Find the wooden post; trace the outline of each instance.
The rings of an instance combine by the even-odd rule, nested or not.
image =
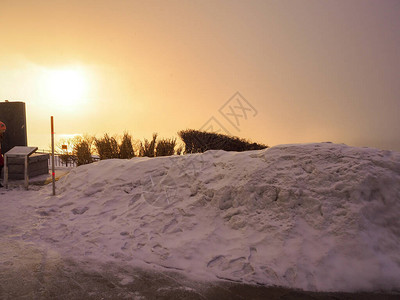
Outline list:
[[[52,155],[52,179],[53,191],[53,195],[55,195],[55,164],[54,147],[54,123],[53,116],[51,116],[51,137]]]

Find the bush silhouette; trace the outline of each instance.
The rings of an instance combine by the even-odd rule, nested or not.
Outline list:
[[[99,139],[95,139],[94,142],[98,153],[101,160],[106,159],[119,158],[119,146],[117,140],[113,137],[111,137],[107,134],[105,134],[103,138]]]
[[[241,151],[263,149],[269,147],[265,145],[251,142],[247,140],[232,136],[195,130],[187,129],[178,132],[179,137],[183,140],[184,146],[180,146],[175,150],[177,143],[176,138],[164,138],[157,140],[158,136],[155,132],[150,141],[146,139],[142,142],[136,140],[136,149],[138,148],[138,156],[154,157],[157,156],[169,156],[175,154],[203,152],[210,150]],[[132,136],[125,131],[119,143],[117,139],[106,134],[102,138],[98,138],[87,136],[84,137],[78,136],[68,142],[63,141],[64,144],[73,145],[73,153],[65,152],[61,149],[59,152],[61,159],[66,162],[76,161],[77,166],[90,163],[94,161],[92,154],[94,145],[100,159],[110,159],[114,158],[129,159],[135,157],[135,153],[132,140]]]
[[[121,142],[119,146],[119,158],[124,159],[129,159],[135,157],[135,155],[132,143],[132,137],[126,132],[125,132],[122,138]]]
[[[256,143],[252,143],[247,140],[236,137],[215,133],[206,132],[197,130],[187,129],[188,130],[183,130],[177,133],[185,144],[185,153],[193,153],[204,152],[208,150],[242,151],[253,150],[258,150],[267,148],[268,146],[261,144]]]
[[[157,142],[156,151],[156,156],[169,156],[174,155],[175,151],[176,142],[176,138],[172,138],[168,139],[162,139]]]
[[[86,137],[86,138],[79,137],[75,138],[75,139],[73,151],[73,155],[74,155],[78,166],[91,163],[93,162],[92,151],[93,138]]]
[[[153,133],[153,137],[151,141],[149,141],[146,139],[144,139],[144,143],[141,143],[139,152],[139,156],[144,157],[153,157],[155,156],[155,152],[157,140],[157,133]]]

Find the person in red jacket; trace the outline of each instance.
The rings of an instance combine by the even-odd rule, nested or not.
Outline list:
[[[0,120],[0,176],[1,178],[2,171],[4,164],[4,160],[1,149],[1,144],[3,139],[3,135],[6,130],[6,125],[2,122]],[[1,187],[2,187],[1,183],[0,186]]]

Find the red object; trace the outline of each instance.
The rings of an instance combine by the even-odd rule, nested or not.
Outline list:
[[[1,134],[6,131],[6,125],[2,122],[0,120],[0,134]],[[4,160],[3,156],[1,152],[1,143],[0,145],[0,167],[3,167],[4,165]],[[0,139],[0,144],[1,142],[1,137]]]

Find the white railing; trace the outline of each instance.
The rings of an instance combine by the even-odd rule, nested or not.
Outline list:
[[[75,157],[71,155],[71,159],[66,162],[65,160],[61,159],[60,154],[55,153],[54,157],[54,161],[55,167],[75,167],[77,166],[76,161],[77,160],[73,158]],[[50,150],[46,150],[40,149],[36,151],[36,153],[41,154],[49,154],[48,164],[50,168],[51,166],[51,152]]]
[[[67,163],[65,160],[61,159],[60,153],[55,153],[54,158],[55,167],[77,167],[77,161],[76,156],[72,155],[70,155],[70,158]],[[49,154],[49,158],[48,161],[49,169],[51,166],[51,156],[52,152],[49,150],[40,149],[35,152],[35,153],[42,154]],[[100,160],[100,158],[98,156],[94,155],[92,155],[93,162]]]

